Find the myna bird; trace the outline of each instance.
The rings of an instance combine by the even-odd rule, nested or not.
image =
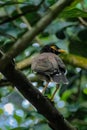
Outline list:
[[[42,49],[39,55],[33,59],[31,66],[31,69],[37,73],[39,75],[40,79],[41,81],[41,79],[46,81],[47,83],[42,92],[43,93],[44,93],[47,87],[49,82],[51,81],[56,82],[57,86],[56,85],[56,89],[51,98],[52,99],[53,99],[55,94],[59,87],[59,85],[57,84],[64,83],[62,84],[67,84],[68,82],[67,78],[66,77],[66,71],[65,66],[63,62],[59,56],[57,55],[64,52],[66,52],[55,45],[53,44],[50,45],[45,45]]]

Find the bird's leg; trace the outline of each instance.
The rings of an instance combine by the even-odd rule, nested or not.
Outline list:
[[[53,100],[56,93],[60,86],[61,85],[57,84],[56,88],[53,94],[52,95],[50,100],[52,101]]]
[[[46,82],[46,84],[42,91],[42,94],[44,94],[46,90],[46,89],[48,86],[49,82]]]

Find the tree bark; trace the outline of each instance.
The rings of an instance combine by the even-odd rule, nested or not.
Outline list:
[[[30,101],[33,106],[37,109],[37,111],[45,117],[46,117],[49,123],[50,127],[54,130],[75,130],[77,129],[68,123],[64,118],[57,110],[49,100],[45,97],[35,88],[34,87],[26,77],[20,71],[15,69],[14,64],[12,60],[12,58],[13,58],[19,54],[25,49],[26,49],[35,36],[39,34],[46,26],[50,24],[53,20],[66,6],[71,4],[74,0],[59,0],[57,3],[52,6],[44,16],[36,25],[36,26],[31,29],[31,31],[27,32],[22,38],[15,43],[9,52],[4,55],[2,54],[0,54],[0,56],[3,55],[0,61],[0,70],[2,73],[8,80],[9,81],[15,85],[16,87],[28,101]]]
[[[21,71],[15,69],[14,64],[12,62],[8,62],[10,63],[4,68],[5,69],[1,71],[2,73],[8,80],[9,81],[15,85],[16,87],[27,100],[36,108],[38,112],[44,116],[48,121],[49,126],[54,130],[78,130],[74,127],[66,120],[64,118],[60,113],[54,106],[50,100],[42,95],[30,82]]]

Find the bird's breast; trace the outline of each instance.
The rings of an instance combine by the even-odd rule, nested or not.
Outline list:
[[[49,71],[53,70],[58,67],[58,65],[56,60],[55,57],[57,56],[52,53],[43,53],[39,55],[37,56],[39,57],[34,58],[32,64],[31,68],[32,66],[32,70],[37,71],[37,72],[40,71],[44,71],[51,70]]]

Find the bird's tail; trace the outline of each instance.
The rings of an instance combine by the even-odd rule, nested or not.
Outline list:
[[[58,74],[54,75],[53,74],[52,79],[53,81],[59,84],[61,83],[66,84],[68,84],[68,81],[65,75],[64,74],[60,74],[56,75]]]

